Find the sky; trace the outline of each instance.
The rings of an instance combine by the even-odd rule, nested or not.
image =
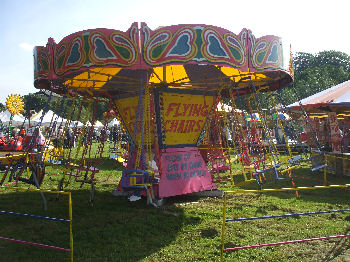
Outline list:
[[[252,0],[248,1],[226,0],[178,0],[172,1],[160,0],[18,0],[0,0],[0,102],[4,103],[9,94],[24,95],[37,92],[33,84],[33,46],[45,46],[49,37],[55,38],[56,43],[69,34],[86,29],[101,28],[108,28],[126,31],[133,22],[146,22],[151,29],[178,24],[204,24],[218,26],[237,34],[244,28],[249,28],[257,38],[266,35],[275,35],[281,37],[285,53],[285,63],[287,63],[290,44],[293,52],[306,52],[314,54],[326,50],[334,50],[343,52],[350,55],[350,36],[348,28],[350,22],[348,15],[350,8],[350,1],[346,0],[325,1],[321,0]]]

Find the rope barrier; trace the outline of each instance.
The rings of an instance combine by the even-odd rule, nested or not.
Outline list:
[[[285,217],[289,217],[305,215],[310,215],[331,213],[338,212],[345,212],[350,211],[350,209],[336,210],[323,211],[307,212],[290,214],[274,215],[268,216],[254,217],[231,219],[226,219],[227,197],[228,194],[251,193],[265,193],[270,192],[293,191],[305,190],[324,189],[350,187],[350,184],[346,184],[342,185],[336,185],[322,186],[306,187],[284,188],[270,189],[248,190],[224,191],[223,204],[222,229],[221,234],[221,254],[220,261],[224,261],[223,260],[224,251],[231,251],[243,249],[262,247],[279,245],[320,240],[344,237],[350,237],[350,234],[332,236],[312,238],[299,240],[294,240],[272,243],[261,244],[244,246],[229,248],[225,248],[224,238],[225,234],[226,226],[226,222],[253,220],[264,219]]]
[[[40,243],[32,242],[21,240],[5,237],[0,236],[0,240],[3,240],[23,244],[42,247],[44,248],[53,249],[61,251],[70,252],[70,258],[71,262],[73,261],[73,243],[72,220],[72,203],[71,192],[57,191],[46,190],[15,187],[0,187],[0,188],[19,191],[34,192],[39,192],[40,194],[44,193],[59,194],[68,195],[68,205],[69,219],[64,219],[48,217],[40,216],[37,215],[20,213],[8,211],[0,211],[0,214],[17,215],[27,217],[42,219],[54,221],[59,222],[69,222],[69,230],[70,248],[64,248]]]
[[[260,244],[244,246],[237,247],[231,248],[226,248],[222,251],[231,251],[244,249],[253,248],[264,247],[280,245],[297,243],[313,241],[320,240],[324,240],[338,238],[350,237],[350,234],[345,234],[347,235],[340,235],[323,237],[313,238],[298,240],[293,240],[280,242],[270,243]]]
[[[45,248],[53,249],[67,252],[71,252],[73,250],[69,249],[63,248],[55,246],[49,245],[33,242],[26,241],[9,238],[3,237],[0,236],[0,240],[3,240],[17,243],[29,245],[37,246]]]
[[[344,209],[340,210],[335,210],[323,211],[313,212],[295,213],[290,214],[274,215],[268,216],[252,217],[244,218],[230,219],[226,219],[226,222],[245,221],[248,220],[253,220],[266,219],[275,218],[290,217],[306,215],[324,214],[329,213],[334,213],[341,212],[350,211],[350,209]]]
[[[16,215],[21,216],[35,218],[47,220],[63,222],[70,222],[70,220],[58,218],[48,217],[37,215],[22,213],[15,212],[9,211],[4,211],[0,210],[0,214]]]

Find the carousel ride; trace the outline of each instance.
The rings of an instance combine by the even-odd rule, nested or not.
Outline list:
[[[46,143],[41,138],[39,128],[31,128],[25,129],[24,125],[27,119],[28,115],[24,119],[20,128],[12,128],[12,120],[14,116],[18,115],[24,111],[24,103],[22,97],[17,94],[11,94],[6,101],[7,110],[11,113],[8,130],[6,134],[0,138],[0,186],[3,187],[21,182],[26,184],[33,185],[39,190],[45,175],[45,166],[44,162],[48,159],[44,157],[43,154],[49,154],[56,150],[51,148],[41,148],[42,144],[40,143]],[[46,200],[42,192],[40,194],[42,198],[44,209],[46,209]]]
[[[174,25],[152,30],[144,23],[134,23],[126,32],[109,29],[94,29],[77,32],[65,37],[58,44],[50,37],[47,45],[35,47],[34,52],[35,87],[66,97],[81,99],[90,103],[92,125],[96,119],[95,109],[98,103],[107,103],[110,109],[116,113],[129,139],[127,162],[117,189],[121,192],[129,192],[134,196],[147,195],[149,202],[153,203],[159,199],[189,193],[216,189],[213,169],[208,169],[205,159],[207,153],[211,162],[211,167],[215,169],[214,160],[225,154],[229,167],[225,169],[231,171],[231,153],[235,152],[242,167],[242,173],[250,172],[251,178],[261,181],[266,172],[272,172],[275,178],[279,178],[280,161],[275,153],[272,139],[267,135],[267,146],[262,144],[256,132],[246,125],[236,103],[251,103],[250,110],[260,113],[262,109],[256,94],[260,92],[272,92],[285,86],[292,81],[290,74],[283,69],[281,38],[274,36],[255,37],[250,30],[243,29],[238,35],[219,27],[204,25]],[[231,143],[231,149],[220,152],[210,149],[204,153],[198,148],[215,126],[215,119],[219,119],[216,108],[219,102],[229,103],[233,109],[230,116],[224,115],[218,120],[227,127],[231,136],[235,138],[235,143]],[[65,163],[69,176],[77,175],[77,170],[87,173],[96,169],[96,157],[102,156],[103,144],[92,162],[91,154],[91,129],[82,131],[85,145],[80,163],[73,163],[66,159]],[[266,120],[262,120],[262,126],[267,132],[268,128]],[[219,142],[222,148],[223,137]],[[94,186],[94,179],[89,182]],[[217,162],[216,169],[221,165]]]

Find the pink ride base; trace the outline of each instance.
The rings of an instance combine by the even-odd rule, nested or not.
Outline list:
[[[197,147],[186,147],[182,148],[173,148],[163,149],[161,152],[161,178],[159,184],[159,196],[160,198],[180,195],[208,190],[212,190],[217,188],[215,183],[213,183],[211,174],[207,168],[205,163]]]
[[[162,149],[160,153],[161,163],[160,182],[153,185],[154,194],[158,198],[162,198],[204,191],[218,189],[212,179],[212,175],[208,169],[197,147],[185,147],[183,148],[174,148]],[[121,179],[116,190],[120,191],[124,191],[121,184]],[[146,195],[144,191],[142,195]]]

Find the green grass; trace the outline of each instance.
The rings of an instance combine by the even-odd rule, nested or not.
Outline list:
[[[126,197],[115,197],[110,193],[116,186],[121,176],[122,165],[116,166],[112,160],[108,159],[108,145],[104,154],[104,161],[97,176],[95,200],[93,207],[89,202],[90,188],[87,183],[80,188],[80,183],[71,182],[64,190],[72,192],[73,208],[74,261],[219,261],[220,253],[223,199],[214,197],[182,196],[169,198],[163,207],[157,208],[147,205],[145,199],[135,202],[129,202]],[[225,247],[230,247],[350,233],[350,212],[342,213],[236,222],[226,223]],[[349,191],[341,189],[300,191],[300,198],[296,198],[294,192],[277,192],[266,194],[233,194],[228,196],[227,218],[232,218],[350,208]],[[257,248],[225,253],[225,261],[350,261],[349,240],[343,239],[326,240],[262,248]],[[0,215],[0,236],[69,248],[69,228],[68,223],[50,221],[6,215]],[[43,210],[40,195],[34,192],[26,192],[0,189],[0,210],[20,212],[68,219],[68,197],[63,195],[56,201],[56,195],[45,194],[48,204],[48,211]],[[46,249],[4,241],[0,241],[0,261],[69,261],[69,253]],[[299,168],[293,172],[297,186],[309,186],[322,184],[322,173],[313,174],[308,168]],[[46,177],[41,188],[56,190],[58,182],[53,180],[61,177],[52,175],[52,180]],[[277,183],[267,184],[265,188],[282,187],[292,187],[287,179]],[[329,180],[336,184],[349,183],[350,179],[329,176]],[[232,189],[229,182],[219,184],[219,189]],[[257,183],[253,183],[240,188],[251,189],[258,189]],[[51,167],[46,170],[51,174],[60,171],[55,167]],[[317,179],[321,181],[313,181],[305,178]]]

